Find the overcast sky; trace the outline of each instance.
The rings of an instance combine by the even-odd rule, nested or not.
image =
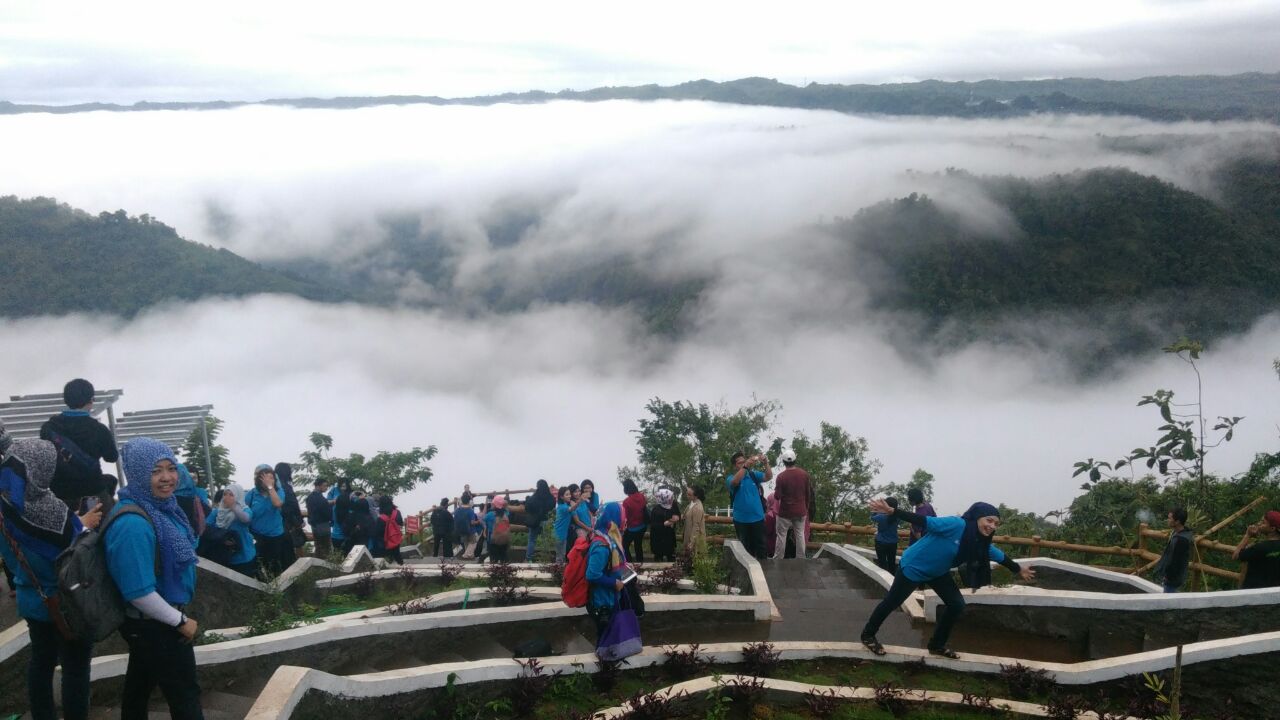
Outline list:
[[[298,2],[223,2],[202,5],[146,1],[29,3],[0,0],[0,100],[41,103],[168,101],[313,96],[407,94],[463,96],[535,89],[549,90],[763,76],[787,82],[880,82],[928,79],[1015,79],[1078,76],[1120,79],[1167,74],[1219,74],[1280,70],[1280,4],[1270,0],[1081,0],[1069,3],[1011,1],[882,3],[649,2],[641,6],[590,2],[472,3],[393,2],[369,4]]]

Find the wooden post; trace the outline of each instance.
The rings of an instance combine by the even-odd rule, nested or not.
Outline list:
[[[844,544],[851,544],[851,523],[847,522],[844,525]]]
[[[1038,557],[1040,553],[1040,544],[1042,539],[1039,535],[1031,537],[1033,542],[1030,551],[1030,557]]]

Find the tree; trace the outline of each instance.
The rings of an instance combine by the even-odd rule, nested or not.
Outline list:
[[[418,485],[427,483],[433,477],[433,472],[426,463],[438,453],[435,445],[425,448],[415,447],[407,451],[380,451],[370,459],[359,453],[354,453],[344,458],[330,456],[334,440],[330,436],[316,431],[308,437],[314,449],[302,452],[295,476],[302,482],[312,482],[320,478],[333,482],[342,479],[349,479],[366,489],[372,495],[395,495],[407,492]]]
[[[774,400],[757,400],[732,412],[723,406],[712,409],[709,405],[682,401],[670,403],[654,397],[644,406],[650,417],[640,419],[637,434],[638,467],[619,467],[619,480],[634,479],[641,487],[652,488],[662,484],[680,487],[696,484],[706,489],[709,506],[728,502],[728,495],[724,481],[732,454],[739,451],[750,453],[760,450],[767,442],[767,448],[775,457],[782,444],[780,437],[766,441],[765,434],[774,424],[780,405]]]
[[[854,438],[840,426],[831,423],[820,422],[818,438],[810,439],[803,431],[796,431],[791,442],[791,448],[796,453],[797,464],[808,472],[813,482],[818,509],[817,520],[825,522],[851,519],[852,512],[866,503],[874,492],[871,484],[881,467],[881,462],[868,457],[869,447],[865,437]]]
[[[206,415],[204,421],[210,447],[210,461],[213,477],[206,479],[208,489],[213,490],[224,488],[230,483],[237,467],[229,459],[229,450],[224,446],[215,442],[223,426],[223,421],[211,415]],[[196,428],[188,436],[181,449],[184,463],[189,467],[196,468],[203,477],[205,475],[204,436],[200,428]]]
[[[878,486],[874,491],[875,495],[885,497],[895,497],[904,504],[908,491],[914,489],[920,489],[926,499],[932,499],[934,492],[934,483],[936,479],[934,475],[921,468],[917,468],[913,473],[910,480],[906,483],[888,483]]]

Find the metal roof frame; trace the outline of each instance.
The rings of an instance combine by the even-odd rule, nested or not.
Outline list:
[[[114,430],[117,444],[122,446],[130,440],[145,437],[166,443],[177,454],[191,433],[198,429],[202,432],[205,481],[212,482],[211,453],[206,420],[214,405],[203,405],[125,412],[118,421]]]

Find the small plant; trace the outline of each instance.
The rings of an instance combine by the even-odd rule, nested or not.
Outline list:
[[[823,691],[814,688],[810,690],[804,699],[804,704],[813,715],[819,718],[831,718],[841,706],[841,699],[835,689],[829,688]]]
[[[714,687],[706,695],[707,707],[703,720],[727,720],[732,700],[724,695],[725,686],[720,675],[713,675]]]
[[[874,686],[875,694],[875,704],[896,718],[905,716],[909,709],[904,690],[896,686],[895,682],[889,681]]]
[[[418,576],[413,566],[407,565],[401,565],[395,573],[395,578],[399,580],[403,588],[407,590],[413,589],[417,585]]]
[[[700,645],[695,643],[686,650],[682,651],[676,646],[671,646],[665,650],[666,660],[663,665],[663,670],[668,677],[675,680],[683,680],[691,677],[700,672],[708,666],[709,660],[700,653]]]
[[[419,614],[427,612],[429,608],[429,598],[410,598],[398,602],[389,607],[388,612],[393,615],[406,615]]]
[[[447,561],[440,562],[440,576],[443,584],[446,588],[452,584],[463,572],[463,565],[461,562]]]
[[[375,590],[375,573],[371,570],[360,574],[353,586],[353,592],[356,597],[362,600],[367,599],[373,595]]]
[[[742,648],[743,665],[749,674],[759,677],[769,677],[777,668],[780,658],[780,654],[773,645],[767,642],[760,642],[746,645]]]
[[[539,571],[549,575],[554,586],[559,588],[563,583],[566,563],[559,561],[542,564],[539,567]]]
[[[506,563],[491,563],[485,567],[485,572],[491,597],[496,605],[509,605],[519,600],[527,599],[529,593],[528,589],[520,587],[519,570],[513,565]]]
[[[655,592],[664,594],[668,594],[677,589],[679,581],[685,576],[678,566],[672,565],[648,576],[649,582],[642,591],[646,594]]]
[[[1008,686],[1010,693],[1015,699],[1024,700],[1032,697],[1045,695],[1054,688],[1056,684],[1046,670],[1030,668],[1019,663],[1015,663],[1010,666],[1001,665],[1000,675]]]
[[[628,720],[667,720],[681,715],[678,704],[688,693],[683,690],[673,694],[670,690],[663,692],[647,692],[640,690],[630,697],[625,704],[628,710],[624,717]]]
[[[580,700],[589,693],[589,679],[586,675],[579,672],[574,672],[569,674],[562,674],[556,677],[547,691],[547,695],[558,704],[562,704],[567,701]]]
[[[680,553],[676,555],[674,566],[680,569],[683,576],[690,576],[694,573],[695,556],[692,552],[682,549]]]
[[[532,713],[559,675],[558,671],[550,674],[546,673],[545,668],[537,658],[517,661],[522,669],[520,674],[516,679],[510,695],[510,701],[513,709],[519,716],[526,716]]]
[[[623,665],[628,664],[626,659],[618,661],[609,661],[597,660],[598,669],[592,674],[591,678],[592,684],[598,692],[610,692],[616,685]]]
[[[963,704],[969,707],[982,710],[995,710],[990,694],[981,693],[974,693],[966,689],[962,691],[961,696]]]
[[[698,592],[704,594],[713,594],[717,593],[722,582],[725,578],[725,574],[721,569],[717,560],[709,554],[703,554],[694,560],[692,575],[692,579]]]
[[[228,640],[227,636],[214,632],[202,631],[195,640],[194,644],[198,646],[220,643]]]
[[[764,679],[760,677],[743,677],[739,676],[725,684],[735,701],[741,702],[749,711],[764,699],[766,692]]]
[[[1045,704],[1046,717],[1052,720],[1076,720],[1084,711],[1084,700],[1078,696],[1054,692]]]

